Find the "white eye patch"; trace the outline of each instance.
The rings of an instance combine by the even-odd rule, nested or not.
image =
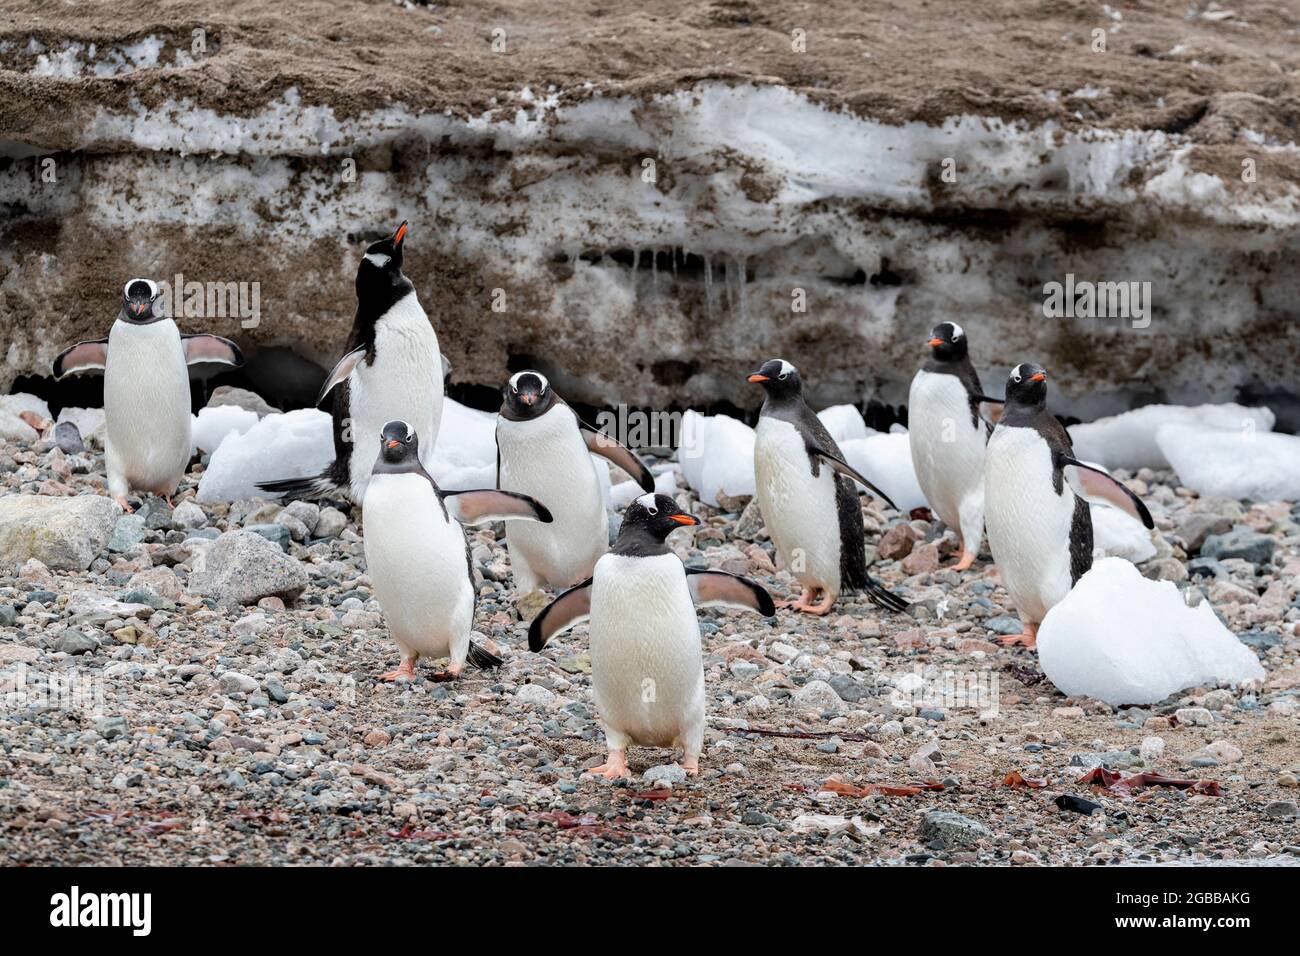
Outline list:
[[[790,363],[784,360],[780,360],[780,377],[784,378],[790,374],[798,370]]]
[[[384,268],[391,260],[390,256],[380,253],[367,253],[363,258],[369,261],[377,267]]]
[[[130,298],[130,288],[138,283],[143,283],[148,286],[150,298],[156,298],[158,294],[158,286],[151,280],[143,278],[131,278],[125,285],[123,291],[124,298]]]
[[[655,493],[651,492],[643,495],[636,499],[638,504],[647,510],[650,514],[654,515],[658,513],[658,508]]]
[[[1012,380],[1018,383],[1022,381],[1022,371],[1023,365],[1018,365],[1012,370],[1011,375]]]
[[[964,337],[964,329],[954,322],[950,322],[948,323],[952,330],[952,338],[954,342]]]
[[[511,389],[517,391],[519,382],[522,376],[527,375],[531,375],[537,378],[540,383],[540,390],[545,391],[549,386],[548,380],[541,373],[530,370],[524,370],[515,374],[509,381],[509,385]]]

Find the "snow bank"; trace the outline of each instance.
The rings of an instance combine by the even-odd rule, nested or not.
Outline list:
[[[1189,609],[1173,582],[1146,580],[1131,563],[1118,558],[1107,558],[1095,564],[1062,601],[1049,611],[1038,634],[1038,655],[1043,672],[1063,694],[1089,696],[1113,705],[1154,703],[1190,686],[1223,683],[1234,684],[1263,678],[1264,672],[1255,654],[1222,625],[1207,602]]]
[[[429,472],[440,487],[446,490],[465,490],[479,488],[492,488],[496,486],[496,455],[495,433],[497,414],[469,408],[449,398],[445,397],[439,431]]]
[[[698,492],[703,503],[716,507],[718,494],[733,496],[753,496],[756,491],[753,465],[755,431],[738,420],[725,416],[706,416],[689,409],[683,414],[678,459],[687,486]]]
[[[816,413],[837,444],[842,447],[846,441],[865,438],[876,432],[867,426],[861,414],[854,405],[834,405]]]
[[[195,448],[207,453],[215,452],[229,434],[244,434],[258,422],[258,413],[232,405],[203,407],[193,419],[192,434],[192,443]]]
[[[1156,556],[1157,550],[1151,539],[1151,533],[1137,520],[1113,506],[1089,501],[1094,537],[1094,556],[1100,551],[1106,556],[1122,558],[1137,564]]]
[[[1157,432],[1156,441],[1175,470],[1181,483],[1203,495],[1260,501],[1300,501],[1300,437],[1240,427],[1234,431],[1208,432],[1196,426],[1167,425]]]
[[[1262,407],[1251,408],[1230,404],[1191,406],[1149,405],[1122,414],[1072,426],[1068,430],[1073,440],[1076,458],[1101,463],[1106,468],[1122,468],[1133,470],[1143,467],[1163,470],[1172,464],[1157,441],[1156,434],[1160,428],[1170,425],[1192,426],[1202,431],[1209,429],[1242,432],[1270,432],[1274,426],[1276,416],[1270,409]]]
[[[628,480],[613,486],[610,493],[610,504],[612,508],[623,508],[645,493],[635,481]],[[655,492],[675,497],[678,490],[675,470],[668,469],[655,476]]]
[[[256,482],[318,474],[334,460],[332,417],[327,413],[313,409],[301,409],[283,414],[267,415],[243,433],[228,434],[213,454],[199,485],[196,499],[201,502],[226,502],[268,496],[256,487]]]
[[[912,463],[908,434],[904,431],[890,434],[873,433],[866,437],[840,443],[847,462],[891,498],[901,512],[905,514],[915,508],[928,506],[920,487]]]

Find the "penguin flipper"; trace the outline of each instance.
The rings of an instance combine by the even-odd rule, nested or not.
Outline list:
[[[696,606],[718,606],[756,611],[764,617],[772,617],[775,613],[775,604],[767,590],[748,578],[722,571],[686,568],[688,587]]]
[[[1062,456],[1062,464],[1077,467],[1079,481],[1086,494],[1104,499],[1143,523],[1147,529],[1154,529],[1153,518],[1145,505],[1137,495],[1104,470],[1069,456]]]
[[[595,429],[578,419],[581,434],[590,452],[605,458],[629,474],[646,493],[653,492],[655,488],[653,475],[645,464],[635,453],[613,438]]]
[[[349,352],[342,357],[330,373],[322,387],[315,406],[319,407],[332,390],[342,382],[346,381],[356,366],[367,353],[367,348],[363,346]]]
[[[893,501],[881,490],[835,454],[810,444],[806,449],[810,457],[820,458],[836,471],[861,484],[892,508],[898,510]]]
[[[86,372],[103,372],[107,361],[108,339],[80,342],[66,349],[57,356],[53,364],[54,379],[59,380],[68,375]]]
[[[509,519],[535,520],[546,524],[554,520],[549,510],[530,496],[518,493],[493,489],[477,489],[461,491],[438,491],[441,498],[450,516],[463,524],[474,525]]]
[[[211,362],[238,367],[242,366],[244,362],[240,349],[234,342],[223,337],[209,334],[196,334],[194,335],[182,335],[182,343],[187,365],[191,365]]]
[[[319,474],[296,478],[281,479],[255,483],[256,487],[271,494],[283,496],[287,500],[303,499],[308,500],[326,498],[350,499],[351,495],[346,474],[339,469],[337,461]]]
[[[502,659],[493,654],[477,643],[470,641],[467,657],[468,662],[481,669],[492,669],[503,665]]]
[[[586,621],[590,615],[592,577],[563,592],[534,618],[529,627],[529,647],[531,651],[538,652],[543,649],[550,639]]]

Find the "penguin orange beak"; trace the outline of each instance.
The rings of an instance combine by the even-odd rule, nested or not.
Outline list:
[[[1037,382],[1041,382],[1046,380],[1046,374],[1041,372],[1035,374],[1031,377],[1031,381]]]
[[[386,443],[386,447],[390,449],[396,448],[400,446],[401,442],[397,440],[390,440]]]
[[[530,406],[536,404],[537,397],[535,393],[529,392],[524,392],[520,394],[520,400],[526,405]]]
[[[747,380],[750,383],[760,383],[770,381],[769,377],[760,373],[752,373]]]
[[[148,303],[142,301],[140,302],[133,303],[132,308],[136,315],[142,314]]]
[[[671,520],[685,526],[692,526],[701,524],[699,519],[692,515],[686,514],[675,514],[670,516]]]
[[[928,344],[932,347],[937,347],[945,344],[944,340],[938,337],[934,337],[930,339]]]
[[[408,226],[405,220],[399,227],[393,238],[393,245],[396,247],[400,246],[406,234]]]

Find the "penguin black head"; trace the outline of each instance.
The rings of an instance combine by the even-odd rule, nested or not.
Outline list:
[[[126,283],[123,290],[122,318],[133,324],[145,324],[165,318],[158,302],[160,291],[158,285],[150,279],[140,278],[133,278]]]
[[[503,413],[512,419],[523,420],[534,418],[550,408],[553,398],[553,393],[545,376],[535,370],[525,370],[515,374],[503,390]]]
[[[1031,406],[1041,406],[1045,404],[1047,391],[1047,371],[1035,363],[1022,363],[1011,370],[1006,387],[1006,400],[1008,404],[1015,403]]]
[[[393,235],[371,244],[367,249],[359,266],[356,281],[356,289],[359,301],[370,297],[379,296],[386,299],[391,297],[392,290],[410,286],[409,282],[402,273],[403,245],[407,230],[407,222],[403,221]]]
[[[399,420],[387,422],[381,431],[381,457],[386,463],[399,464],[410,461],[418,461],[418,436],[407,422]]]
[[[761,384],[767,394],[774,399],[794,398],[801,395],[802,385],[798,370],[790,363],[782,359],[771,359],[748,377],[747,382]]]
[[[968,349],[968,343],[963,329],[954,322],[946,321],[937,325],[931,330],[928,344],[931,348],[933,357],[940,361],[958,361],[967,355]]]
[[[695,526],[701,523],[698,518],[680,509],[672,498],[666,494],[647,493],[634,500],[625,510],[614,550],[618,554],[650,555],[666,553],[663,543],[670,533],[683,527]]]

